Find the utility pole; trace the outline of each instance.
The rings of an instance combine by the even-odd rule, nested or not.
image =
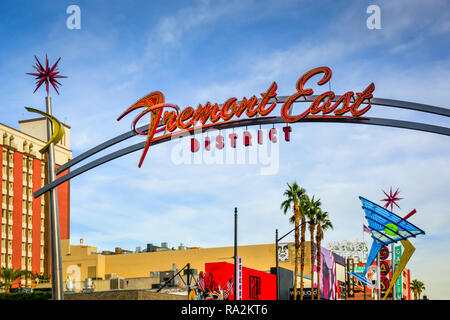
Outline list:
[[[276,229],[275,236],[275,242],[276,260],[276,300],[279,300],[279,274],[278,249],[278,229]]]

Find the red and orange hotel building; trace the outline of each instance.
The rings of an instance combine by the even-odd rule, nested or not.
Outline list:
[[[47,140],[45,117],[35,119],[19,121],[19,131],[0,123],[0,156],[2,184],[2,206],[0,215],[1,223],[1,236],[0,259],[1,267],[5,267],[26,270],[41,274],[51,275],[49,236],[49,206],[48,193],[35,200],[32,193],[48,183],[47,164],[47,155],[42,155],[38,152],[45,144]],[[69,239],[70,233],[70,181],[58,186],[58,198],[60,229],[60,239]],[[64,137],[55,147],[56,165],[61,165],[71,159],[72,155],[70,148],[70,126],[64,125],[65,133]],[[22,279],[13,284],[13,287],[29,287],[33,284],[30,279]]]

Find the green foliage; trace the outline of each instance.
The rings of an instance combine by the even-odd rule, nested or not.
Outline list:
[[[410,284],[410,291],[411,289],[414,293],[414,296],[415,300],[420,299],[420,297],[422,293],[426,288],[425,289],[424,283],[416,279],[414,279]]]
[[[52,297],[52,292],[50,291],[34,291],[36,292],[29,293],[25,292],[9,293],[0,293],[0,300],[50,300]]]
[[[4,288],[8,291],[13,283],[18,279],[22,277],[33,277],[33,273],[30,271],[18,269],[2,267],[0,270],[0,277],[2,280],[0,283],[0,287]]]

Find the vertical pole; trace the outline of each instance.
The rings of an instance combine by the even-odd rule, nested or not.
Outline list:
[[[395,269],[394,254],[394,243],[392,243],[391,246],[391,271],[392,273],[391,282],[393,277]],[[394,300],[396,299],[395,294],[395,289],[396,287],[395,282],[392,288],[392,300]]]
[[[366,285],[364,282],[364,300],[366,300]]]
[[[380,256],[378,251],[377,258],[377,300],[380,300],[381,296],[381,292],[380,291],[381,287],[380,276]]]
[[[190,263],[188,263],[187,266],[187,278],[188,294],[188,298],[189,300],[189,295],[191,290],[190,285],[190,274],[191,272],[190,267]]]
[[[191,280],[190,282],[191,278],[190,280],[191,270],[191,265],[192,264],[188,263],[187,272],[188,276],[186,282],[187,280],[188,290],[188,295],[189,297],[189,293],[191,290]]]
[[[61,251],[58,208],[57,189],[56,187],[50,190],[49,198],[50,200],[50,234],[51,256],[52,300],[64,300],[63,282],[62,275],[62,262]],[[55,154],[54,143],[51,142],[48,153],[48,178],[50,183],[56,180],[56,173]],[[50,140],[53,132],[52,125],[50,119],[47,119],[47,139]],[[51,100],[50,96],[46,96],[46,112],[50,115],[52,115]]]
[[[238,286],[237,277],[237,232],[237,207],[235,207],[234,214],[234,284],[235,282],[234,289],[234,297],[236,301],[237,299],[237,284]]]
[[[276,260],[276,299],[279,300],[279,269],[278,252],[278,229],[276,229],[275,236],[275,242]]]

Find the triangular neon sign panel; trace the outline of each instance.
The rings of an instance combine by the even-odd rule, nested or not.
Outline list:
[[[425,234],[425,232],[406,220],[390,211],[360,196],[359,198],[362,202],[362,207],[365,212],[365,216],[369,224],[369,229],[371,230],[372,238],[379,244],[385,245],[402,240],[405,240],[410,237],[414,237],[421,234]]]
[[[375,287],[366,277],[367,272],[379,252],[383,246],[410,238],[421,234],[425,234],[425,232],[406,220],[407,216],[403,218],[384,208],[360,196],[366,219],[367,219],[373,240],[373,241],[363,274],[358,274],[351,272],[347,272],[369,286],[375,289]]]

